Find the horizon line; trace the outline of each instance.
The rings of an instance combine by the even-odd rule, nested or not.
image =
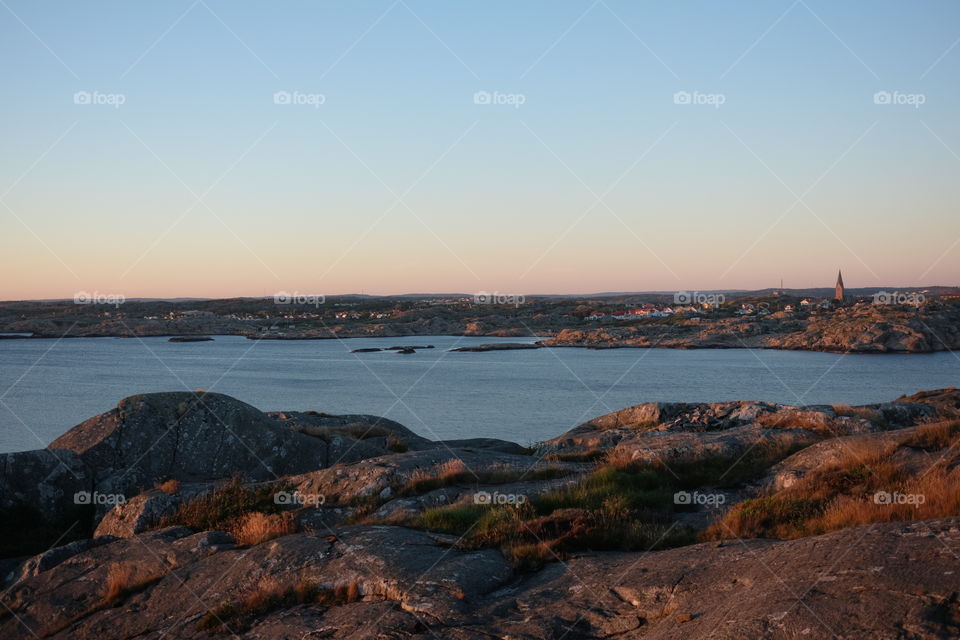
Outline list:
[[[589,293],[522,293],[479,290],[475,292],[418,292],[383,294],[359,293],[309,294],[332,298],[420,298],[443,297],[469,297],[486,294],[519,295],[537,298],[578,298],[653,295],[673,295],[679,292],[728,293],[755,293],[781,291],[833,290],[834,286],[791,287],[769,287],[758,289],[723,288],[707,289],[691,288],[683,289],[631,291],[601,291]],[[163,297],[143,296],[123,296],[127,301],[161,302],[177,302],[227,300],[267,300],[287,291],[282,290],[274,294],[261,295],[209,296],[167,296]],[[844,287],[849,291],[874,289],[878,290],[895,289],[935,289],[960,290],[960,285],[918,285],[910,287],[875,286],[857,287]],[[21,299],[8,299],[0,300],[0,304],[13,303],[52,303],[69,302],[75,299],[76,293],[73,297]],[[300,292],[294,292],[294,295],[308,295]]]

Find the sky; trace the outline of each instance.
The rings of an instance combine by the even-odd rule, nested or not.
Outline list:
[[[0,0],[0,134],[0,299],[68,298],[80,291],[139,297],[217,297],[304,294],[441,292],[564,293],[736,289],[831,286],[840,267],[848,287],[960,285],[960,179],[960,5],[956,2],[832,2],[808,0],[739,3],[582,1],[444,2],[413,0],[243,2],[210,0],[139,2]]]

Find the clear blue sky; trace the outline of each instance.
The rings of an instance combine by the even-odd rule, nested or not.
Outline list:
[[[960,284],[960,180],[960,5],[956,2],[527,2],[224,2],[64,2],[1,0],[2,102],[0,299],[68,297],[78,290],[122,293],[129,297],[262,295],[281,290],[319,293],[440,291],[562,292],[739,288],[830,285],[841,266],[848,286]],[[76,104],[76,92],[124,104]],[[309,102],[324,104],[275,104],[276,91]],[[487,92],[505,104],[475,104],[476,92]],[[895,104],[875,103],[877,91],[887,91]]]

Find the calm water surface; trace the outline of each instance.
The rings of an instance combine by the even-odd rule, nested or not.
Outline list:
[[[550,438],[591,417],[645,401],[716,401],[752,399],[790,403],[836,403],[859,404],[891,400],[905,393],[960,384],[960,357],[952,353],[913,355],[848,355],[782,351],[627,349],[597,351],[573,348],[481,353],[447,353],[450,347],[496,342],[495,338],[432,337],[303,341],[252,341],[237,337],[218,337],[211,343],[169,343],[166,338],[128,339],[0,340],[0,452],[40,448],[79,422],[113,407],[123,397],[137,393],[201,388],[231,395],[264,410],[315,410],[333,413],[366,413],[387,416],[430,438],[496,437],[526,443]],[[401,344],[433,344],[437,348],[406,356],[390,352],[351,354],[353,348],[394,346]]]

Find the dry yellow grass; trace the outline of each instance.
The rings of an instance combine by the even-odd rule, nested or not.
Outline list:
[[[167,494],[175,494],[179,491],[180,485],[179,481],[176,479],[169,479],[159,484],[155,487],[159,490]]]
[[[166,565],[146,567],[130,564],[114,563],[108,566],[105,582],[105,593],[102,599],[94,603],[77,615],[62,620],[59,625],[53,627],[45,637],[56,634],[69,628],[76,622],[99,611],[119,606],[131,595],[147,588],[160,580],[175,567]]]
[[[937,465],[924,474],[889,490],[883,489],[878,502],[877,493],[863,497],[840,496],[828,506],[816,523],[826,531],[830,531],[864,524],[940,518],[960,515],[960,473],[948,471],[944,465]]]
[[[113,564],[108,569],[106,586],[107,590],[104,598],[104,602],[111,603],[115,602],[121,598],[133,585],[135,572],[133,567],[129,565],[117,564]]]
[[[929,450],[941,450],[956,444],[960,441],[960,420],[949,420],[920,425],[912,435],[901,442],[901,445]]]
[[[513,565],[520,568],[535,568],[564,556],[554,550],[554,545],[558,544],[559,540],[549,540],[530,543],[517,543],[505,545],[503,549],[504,554]]]
[[[258,612],[268,608],[271,602],[287,593],[290,590],[277,579],[272,577],[267,577],[258,581],[255,587],[244,593],[240,599],[240,606],[243,611],[250,612]]]
[[[359,586],[357,581],[351,581],[347,587],[346,598],[346,602],[350,603],[355,602],[360,598],[359,590]]]
[[[461,474],[467,471],[467,467],[463,461],[459,459],[450,459],[432,468],[419,468],[415,470],[411,476],[411,482],[421,482],[436,479],[443,479]]]
[[[855,407],[843,404],[834,404],[833,408],[835,415],[842,417],[853,417],[863,419],[875,423],[881,424],[884,422],[883,415],[880,411],[869,407]]]
[[[245,630],[256,617],[275,610],[287,608],[300,604],[318,604],[326,606],[335,606],[358,601],[362,598],[357,580],[341,584],[333,588],[324,588],[315,578],[301,574],[298,578],[294,576],[269,576],[261,579],[252,587],[243,593],[230,598],[217,608],[209,611],[195,623],[198,629],[213,632],[225,630],[232,633]]]
[[[131,564],[113,563],[108,568],[106,579],[106,592],[101,602],[92,609],[96,610],[116,606],[129,595],[142,590],[161,579],[169,571],[171,567],[155,567],[151,568],[139,567]]]
[[[806,476],[793,486],[777,493],[745,501],[732,509],[720,520],[706,530],[703,537],[710,539],[761,537],[793,538],[807,536],[865,524],[951,517],[960,515],[960,468],[949,469],[949,462],[936,460],[925,470],[918,473],[909,471],[894,455],[901,444],[891,443],[878,449],[875,443],[853,441],[845,456],[836,463]]]
[[[605,463],[617,469],[629,469],[637,464],[631,452],[625,447],[621,445],[617,445],[606,453],[604,460]]]
[[[416,469],[411,475],[410,479],[401,490],[401,493],[417,493],[430,490],[463,481],[477,481],[476,475],[469,471],[465,463],[459,459],[450,459],[433,467]]]
[[[290,513],[269,514],[254,512],[244,515],[231,530],[231,532],[239,545],[255,545],[282,536],[291,534],[295,532],[295,527],[292,516]]]

